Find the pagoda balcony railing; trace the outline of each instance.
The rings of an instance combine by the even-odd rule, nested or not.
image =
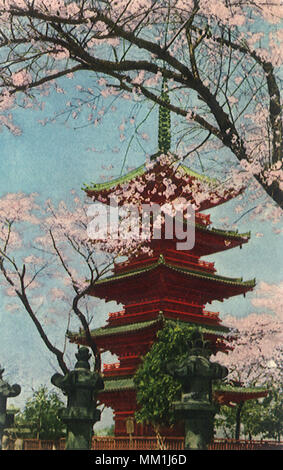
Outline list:
[[[125,309],[127,313],[129,309],[136,307],[141,308],[143,307],[148,308],[147,305],[155,305],[158,307],[164,307],[165,303],[168,305],[181,304],[182,306],[186,306],[196,308],[202,308],[205,306],[203,305],[198,304],[200,303],[194,301],[186,302],[181,298],[176,298],[172,299],[168,298],[156,298],[137,303],[133,303],[126,305]]]
[[[209,262],[201,260],[200,261],[197,257],[193,257],[189,255],[184,256],[183,253],[178,254],[178,252],[174,250],[167,250],[171,254],[164,253],[165,261],[170,262],[174,262],[186,266],[190,267],[193,269],[204,269],[211,272],[215,272],[214,262]],[[135,262],[126,261],[119,263],[115,264],[115,272],[119,272],[128,269],[136,268],[145,265],[151,264],[158,261],[159,256],[155,256],[151,257],[148,257],[144,259],[139,260]]]
[[[135,360],[135,361],[139,361],[140,360],[140,356],[135,352],[135,353],[128,351],[130,352],[125,352],[123,353],[119,356],[120,360],[119,362],[111,363],[110,364],[106,363],[104,364],[104,368],[108,370],[109,369],[116,369],[121,367],[128,366],[128,362]]]
[[[214,266],[214,263],[212,262],[208,262],[200,260],[198,264],[202,267],[206,268],[207,270],[215,272],[216,270]]]
[[[124,360],[125,359],[139,359],[139,357],[136,353],[128,352],[123,352],[119,357]]]
[[[150,320],[156,318],[160,311],[159,307],[154,309],[148,310],[138,312],[123,314],[119,316],[109,318],[108,321],[114,324],[116,319],[117,320],[123,318],[123,324],[127,324],[133,322]]]
[[[135,319],[142,316],[147,315],[151,318],[151,314],[155,314],[162,313],[165,311],[171,311],[191,315],[195,315],[195,314],[189,311],[173,308],[177,306],[166,304],[168,305],[159,306],[155,308],[150,309],[146,308],[147,309],[141,309],[137,312],[133,312],[119,315],[112,317],[108,319],[112,322],[118,319],[122,318],[126,321],[125,322],[134,320]],[[199,313],[200,316],[203,313]],[[198,308],[200,308],[199,305]]]
[[[199,268],[204,269],[207,271],[211,272],[215,272],[216,270],[213,262],[208,262],[200,260],[196,263],[184,259],[180,259],[171,257],[171,256],[167,258],[165,254],[165,260],[169,262],[174,262],[184,266],[185,267],[191,268],[193,270],[199,270]]]
[[[218,324],[220,321],[218,314],[213,312],[207,312],[207,311],[196,314],[196,313],[187,312],[171,309],[166,311],[168,315],[173,314],[173,316],[178,317],[183,316],[183,318],[187,317],[186,319],[192,318],[190,319],[194,320],[195,319],[197,323],[199,319],[201,324],[201,320],[205,317],[205,318],[213,321],[213,322],[217,321]]]
[[[219,312],[211,312],[206,310],[202,310],[204,311],[202,312],[204,316],[212,318],[219,319]]]
[[[218,312],[211,312],[204,310],[199,311],[201,312],[195,313],[188,311],[182,310],[174,308],[174,306],[167,305],[160,308],[150,309],[133,313],[129,313],[121,316],[120,318],[123,318],[123,324],[128,324],[133,322],[137,322],[148,321],[156,319],[159,313],[163,313],[169,317],[176,318],[191,319],[192,321],[201,322],[204,317],[208,320],[219,323],[220,321]],[[113,323],[120,317],[115,317],[115,319],[112,319]]]
[[[111,320],[122,317],[125,315],[125,310],[120,310],[122,311],[114,312],[110,312],[108,315],[108,320]]]
[[[183,252],[183,251],[170,248],[168,248],[165,253],[165,255],[169,253],[169,254],[173,254],[173,256],[178,257],[181,259],[185,258],[190,260],[193,263],[198,263],[199,258],[200,257],[187,252]]]
[[[134,318],[139,315],[155,313],[164,310],[172,309],[176,308],[176,304],[181,305],[184,309],[188,308],[189,310],[190,308],[202,310],[204,306],[194,302],[187,303],[180,300],[162,299],[156,299],[145,302],[127,305],[126,309],[116,312],[112,312],[108,314],[108,322],[112,322],[119,319],[123,318],[127,320],[131,318]],[[189,313],[188,311],[183,313]],[[152,308],[147,308],[151,306]]]
[[[118,363],[104,364],[103,370],[104,372],[108,370],[118,369],[120,366],[120,362],[116,362]]]
[[[103,369],[103,374],[106,376],[127,375],[135,372],[137,367],[137,363],[133,363],[132,365],[125,366],[123,365],[119,362],[115,363],[109,364],[104,364]]]
[[[207,270],[215,272],[214,262],[210,262],[204,261],[199,259],[199,257],[191,255],[191,254],[181,252],[176,250],[168,249],[164,255],[166,259],[167,255],[169,259],[170,256],[170,261],[172,260],[182,262],[183,264],[187,264],[192,266],[201,267],[207,269]]]
[[[168,303],[164,303],[162,304],[147,306],[136,307],[134,311],[127,311],[125,317],[127,317],[146,313],[161,312],[171,310],[176,310],[181,311],[185,313],[192,313],[190,312],[197,311],[193,313],[198,313],[201,311],[201,307],[197,306],[192,306],[184,305],[180,307],[175,304]]]
[[[198,212],[196,213],[195,214],[195,218],[196,222],[201,224],[207,226],[211,224],[210,214],[203,214]]]

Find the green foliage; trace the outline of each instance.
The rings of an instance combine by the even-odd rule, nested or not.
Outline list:
[[[94,435],[97,436],[114,436],[115,432],[114,431],[114,424],[110,426],[102,429],[96,430],[94,430]]]
[[[249,400],[245,402],[238,404],[234,407],[225,406],[221,406],[220,414],[216,417],[215,422],[215,427],[223,432],[226,438],[236,438],[235,434],[237,423],[237,419],[240,419],[237,416],[237,412],[239,412],[239,406],[241,409],[240,414],[241,430],[245,436],[249,439],[255,438],[260,432],[259,423],[260,425],[260,418],[262,411],[262,404],[257,400]]]
[[[242,411],[242,415],[241,419],[243,428],[244,435],[250,439],[254,438],[260,434],[260,425],[261,417],[263,410],[262,403],[258,400],[248,400],[244,405]]]
[[[224,437],[229,438],[234,438],[235,434],[236,418],[236,407],[231,407],[224,405],[225,406],[221,406],[220,412],[217,416],[216,414],[214,423],[216,430],[220,430],[224,433]]]
[[[269,396],[264,399],[262,405],[262,411],[259,426],[260,431],[264,437],[277,439],[280,443],[280,439],[283,433],[283,395],[282,391],[277,388],[273,388],[270,393]]]
[[[36,390],[31,398],[27,400],[23,411],[17,417],[16,424],[22,426],[28,427],[31,431],[32,437],[39,439],[56,439],[64,435],[64,425],[58,416],[60,408],[65,406],[63,402],[60,399],[56,392],[50,391],[45,386],[41,386],[38,390]]]
[[[244,403],[241,412],[241,421],[243,434],[250,439],[256,438],[258,436],[265,438],[271,438],[280,441],[283,431],[283,393],[274,387],[266,398],[258,400],[249,400]],[[215,425],[217,429],[222,430],[227,438],[231,438],[235,437],[236,418],[237,412],[237,406],[233,408],[226,406],[222,406],[220,413],[215,420]]]
[[[160,426],[171,426],[175,422],[173,411],[171,407],[173,401],[179,399],[181,394],[181,384],[170,376],[167,371],[166,366],[168,362],[178,358],[183,355],[188,351],[188,342],[195,334],[200,329],[190,326],[181,324],[171,321],[166,321],[163,328],[157,333],[157,340],[143,359],[142,363],[136,374],[134,379],[137,390],[137,401],[140,407],[136,414],[136,420],[139,422],[151,423],[156,429]]]

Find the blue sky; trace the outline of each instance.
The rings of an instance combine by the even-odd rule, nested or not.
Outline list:
[[[119,104],[117,112],[109,112],[105,117],[101,126],[92,126],[74,130],[71,125],[78,126],[86,121],[71,121],[65,126],[62,119],[55,123],[41,126],[37,121],[61,109],[66,96],[54,94],[47,98],[44,111],[27,110],[20,109],[15,112],[15,121],[22,129],[22,135],[15,137],[5,129],[0,134],[1,149],[0,198],[8,192],[37,192],[41,201],[51,197],[54,201],[68,200],[73,189],[82,194],[81,188],[83,184],[92,181],[99,181],[106,172],[101,166],[114,165],[111,175],[116,176],[120,173],[121,165],[129,140],[120,143],[118,127],[122,121],[122,116],[131,113],[131,105]],[[22,406],[24,399],[31,394],[31,388],[43,384],[50,385],[50,378],[54,371],[55,362],[46,349],[26,314],[23,310],[12,314],[5,310],[6,298],[0,293],[2,307],[0,313],[0,361],[6,368],[6,377],[22,385],[23,393],[17,398],[10,401],[17,406]],[[283,252],[282,247],[282,236],[273,233],[271,222],[257,220],[251,221],[248,215],[241,219],[237,225],[240,232],[252,231],[251,241],[240,250],[239,248],[206,258],[214,261],[219,274],[247,279],[256,277],[257,282],[278,283],[282,280]],[[223,303],[215,303],[210,310],[242,316],[257,310],[250,301],[255,293],[228,300]],[[153,112],[142,129],[149,134],[150,140],[144,144],[148,153],[156,152],[157,138],[157,114]],[[233,201],[210,211],[215,226],[221,228],[220,218],[228,216],[233,222],[238,217],[233,208],[238,202]],[[134,144],[129,152],[127,162],[129,166],[137,166],[145,161],[145,155],[140,146]],[[97,325],[103,324],[109,310],[115,311],[115,304],[108,305],[101,301],[98,307]],[[145,105],[139,118],[146,114],[149,108]],[[107,413],[102,425],[111,419]],[[260,232],[265,236],[259,238],[254,235]],[[113,147],[118,147],[119,151],[113,153]],[[89,151],[92,147],[96,148],[97,152]]]

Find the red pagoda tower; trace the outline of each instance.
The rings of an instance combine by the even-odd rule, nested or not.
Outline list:
[[[254,288],[255,280],[244,281],[240,278],[229,278],[217,274],[213,263],[203,260],[204,256],[241,246],[249,241],[250,234],[211,228],[210,215],[201,214],[203,210],[212,208],[236,196],[236,191],[224,192],[218,191],[216,181],[199,174],[180,163],[161,164],[157,157],[168,153],[168,124],[167,129],[159,134],[160,152],[152,158],[155,164],[151,167],[144,165],[122,177],[106,183],[92,185],[85,188],[87,195],[92,198],[107,202],[115,190],[122,193],[127,185],[137,182],[143,185],[142,199],[158,203],[166,202],[161,188],[166,174],[175,186],[174,199],[184,194],[183,188],[187,187],[186,198],[198,207],[195,216],[195,245],[190,251],[181,251],[176,248],[177,239],[168,240],[164,238],[150,241],[151,254],[128,257],[127,261],[115,264],[113,274],[97,281],[92,290],[93,296],[123,305],[123,309],[115,313],[110,313],[106,326],[91,331],[92,337],[101,352],[109,351],[118,357],[118,361],[111,364],[104,364],[103,372],[105,388],[100,394],[100,402],[114,410],[115,436],[126,436],[126,420],[134,416],[137,408],[136,393],[133,378],[141,360],[156,339],[156,334],[166,319],[199,326],[205,336],[211,343],[211,348],[214,353],[225,349],[230,332],[228,328],[222,324],[218,313],[207,310],[206,305],[215,300],[222,301],[233,296],[244,294]],[[133,436],[154,435],[151,427],[135,423]],[[69,333],[70,342],[88,345],[83,332]],[[169,430],[162,434],[182,436],[182,427]],[[161,126],[167,113],[161,108],[160,115]],[[225,392],[220,393],[222,403],[225,403]],[[204,186],[209,189],[204,197],[202,190]],[[232,399],[230,390],[228,401]]]

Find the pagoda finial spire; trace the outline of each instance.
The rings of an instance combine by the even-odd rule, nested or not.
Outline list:
[[[160,106],[159,111],[159,118],[158,139],[158,143],[159,151],[166,154],[170,151],[171,143],[171,125],[170,110],[164,106]],[[163,77],[161,96],[161,100],[169,104],[170,102],[168,91],[167,79]]]

